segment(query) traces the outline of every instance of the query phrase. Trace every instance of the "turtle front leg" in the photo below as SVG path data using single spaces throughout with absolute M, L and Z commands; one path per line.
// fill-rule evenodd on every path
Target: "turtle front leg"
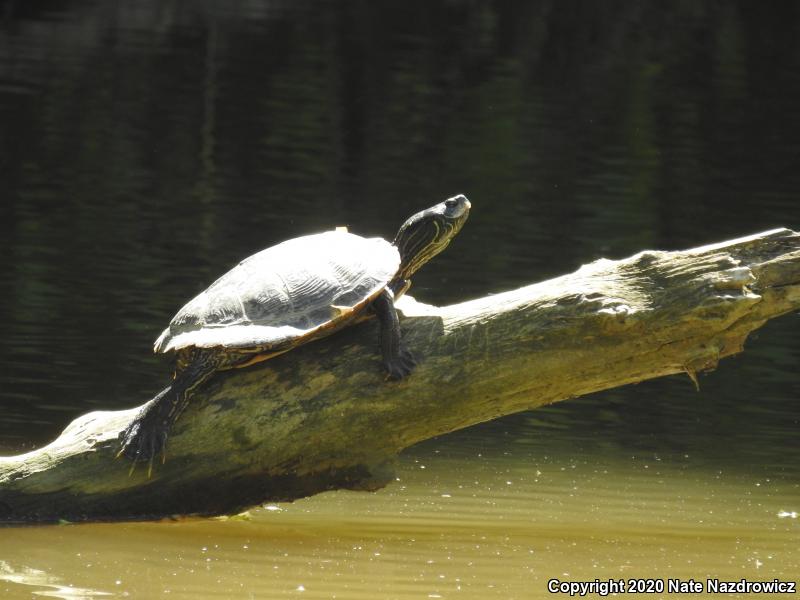
M 388 373 L 389 379 L 398 380 L 410 374 L 416 365 L 416 361 L 411 352 L 404 348 L 401 341 L 401 335 L 398 316 L 394 304 L 394 294 L 388 287 L 379 295 L 373 303 L 373 309 L 379 320 L 381 329 L 380 340 L 383 362 Z

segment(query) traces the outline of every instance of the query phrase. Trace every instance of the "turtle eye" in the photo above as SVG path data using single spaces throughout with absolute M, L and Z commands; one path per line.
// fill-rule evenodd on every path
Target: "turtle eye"
M 453 208 L 457 206 L 458 202 L 456 198 L 450 198 L 445 201 L 445 206 L 448 208 Z

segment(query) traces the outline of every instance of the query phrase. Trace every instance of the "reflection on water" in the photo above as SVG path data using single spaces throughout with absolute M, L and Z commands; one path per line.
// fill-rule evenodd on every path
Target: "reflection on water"
M 14 452 L 47 442 L 79 413 L 139 404 L 162 387 L 170 366 L 150 354 L 151 343 L 177 308 L 239 259 L 283 239 L 343 224 L 360 233 L 391 237 L 406 215 L 461 191 L 474 200 L 471 221 L 453 244 L 414 280 L 415 297 L 444 304 L 565 273 L 596 257 L 623 257 L 647 247 L 678 249 L 778 226 L 800 227 L 798 140 L 800 136 L 800 11 L 796 4 L 622 3 L 303 2 L 238 1 L 114 3 L 74 0 L 62 3 L 0 2 L 0 378 L 0 451 Z M 743 354 L 701 379 L 700 394 L 682 376 L 615 390 L 484 425 L 420 445 L 400 457 L 399 482 L 376 494 L 330 493 L 273 509 L 259 508 L 246 520 L 36 528 L 0 532 L 0 588 L 4 598 L 120 596 L 169 597 L 543 598 L 547 578 L 672 577 L 785 578 L 797 575 L 800 480 L 798 376 L 800 321 L 792 314 L 766 327 Z
M 101 596 L 112 596 L 112 593 L 87 589 L 65 584 L 56 577 L 50 575 L 44 571 L 24 566 L 16 568 L 4 561 L 0 561 L 0 581 L 19 585 L 19 591 L 29 588 L 32 594 L 36 596 L 67 599 L 91 598 Z M 10 589 L 4 592 L 8 594 L 12 593 Z

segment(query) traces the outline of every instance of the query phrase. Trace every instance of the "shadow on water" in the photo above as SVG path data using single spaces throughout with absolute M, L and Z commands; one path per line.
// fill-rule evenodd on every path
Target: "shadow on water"
M 472 218 L 457 240 L 416 278 L 413 293 L 422 302 L 449 303 L 560 275 L 598 257 L 620 258 L 646 248 L 679 249 L 779 226 L 800 228 L 800 38 L 800 4 L 729 3 L 393 2 L 349 3 L 299 1 L 75 2 L 0 2 L 0 318 L 0 446 L 9 453 L 45 443 L 81 412 L 138 405 L 163 386 L 171 367 L 150 353 L 152 342 L 178 307 L 241 258 L 283 239 L 343 224 L 366 235 L 392 236 L 407 214 L 462 191 L 473 200 Z M 216 536 L 230 536 L 228 570 L 239 574 L 256 563 L 268 571 L 323 577 L 329 564 L 347 598 L 366 585 L 402 596 L 428 590 L 439 576 L 478 597 L 521 595 L 543 577 L 598 564 L 593 576 L 625 575 L 623 556 L 644 575 L 681 562 L 686 544 L 698 544 L 694 575 L 768 566 L 770 577 L 797 571 L 797 559 L 784 551 L 796 519 L 775 520 L 778 511 L 798 511 L 798 318 L 794 314 L 764 328 L 743 354 L 701 379 L 701 393 L 679 376 L 607 392 L 507 418 L 420 445 L 401 458 L 401 482 L 375 495 L 328 494 L 283 509 L 275 526 L 268 510 L 246 525 L 187 525 L 178 538 L 164 538 L 151 526 L 124 526 L 137 550 L 172 539 L 167 562 L 192 553 L 189 569 L 205 566 Z M 54 571 L 39 582 L 117 593 L 116 574 L 136 579 L 143 565 L 104 537 L 113 529 L 98 527 L 85 534 L 47 532 L 64 543 L 109 545 L 108 557 L 86 559 L 116 575 L 81 582 L 67 576 L 86 557 L 55 560 L 32 532 L 13 560 L 0 563 L 0 580 L 11 582 L 16 574 Z M 244 552 L 242 538 L 267 535 L 278 538 L 267 566 Z M 647 534 L 663 540 L 670 519 L 683 532 L 661 552 Z M 470 489 L 450 521 L 443 515 L 460 485 Z M 749 513 L 775 537 L 768 543 L 745 522 Z M 168 571 L 157 567 L 142 591 L 159 589 Z M 361 577 L 389 554 L 382 580 Z M 518 574 L 502 583 L 503 561 L 504 555 Z M 519 524 L 518 538 L 492 524 Z M 555 480 L 536 479 L 536 471 L 559 473 Z M 506 485 L 506 470 L 526 481 Z M 197 580 L 212 597 L 211 576 Z M 604 560 L 626 546 L 619 562 Z M 234 592 L 227 578 L 218 595 Z M 459 568 L 435 570 L 452 559 Z

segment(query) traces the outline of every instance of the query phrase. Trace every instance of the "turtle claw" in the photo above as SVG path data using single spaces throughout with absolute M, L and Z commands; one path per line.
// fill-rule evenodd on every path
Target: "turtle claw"
M 162 465 L 166 457 L 165 449 L 167 438 L 168 427 L 155 411 L 148 411 L 146 407 L 121 434 L 121 447 L 117 455 L 132 461 L 131 475 L 137 464 L 146 462 L 148 466 L 148 479 L 152 474 L 153 464 L 155 457 L 160 456 Z
M 388 373 L 386 379 L 395 381 L 400 380 L 409 375 L 418 364 L 412 353 L 404 348 L 401 348 L 398 356 L 386 362 L 385 366 Z

